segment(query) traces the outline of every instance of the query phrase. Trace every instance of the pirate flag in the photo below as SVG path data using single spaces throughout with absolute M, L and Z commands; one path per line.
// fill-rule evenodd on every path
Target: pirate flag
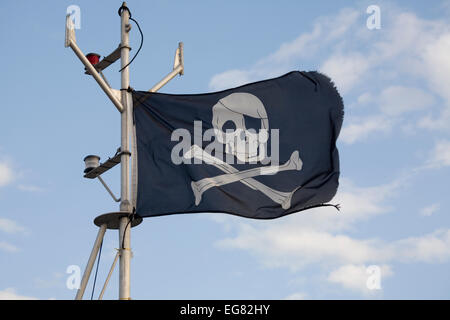
M 218 92 L 201 94 L 168 94 L 133 91 L 134 119 L 137 154 L 137 190 L 136 213 L 142 217 L 156 216 L 180 213 L 219 212 L 232 214 L 249 218 L 268 219 L 279 217 L 313 207 L 324 205 L 333 198 L 337 190 L 339 174 L 339 160 L 336 142 L 343 120 L 343 102 L 331 80 L 319 72 L 302 72 L 294 71 L 278 78 L 257 82 Z

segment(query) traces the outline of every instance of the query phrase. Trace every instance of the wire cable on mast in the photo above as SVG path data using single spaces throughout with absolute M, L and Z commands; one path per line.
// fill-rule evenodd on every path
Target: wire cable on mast
M 132 59 L 123 67 L 118 71 L 120 72 L 122 71 L 132 63 L 139 53 L 143 45 L 144 40 L 144 36 L 142 31 L 138 23 L 135 19 L 132 18 L 132 16 L 131 12 L 128 7 L 124 6 L 120 6 L 118 13 L 120 17 L 122 13 L 125 10 L 127 10 L 129 14 L 129 19 L 133 21 L 137 26 L 140 33 L 141 39 L 140 45 L 138 49 Z
M 102 242 L 101 242 L 98 256 L 97 265 L 94 279 L 92 291 L 91 296 L 91 300 L 93 300 L 93 296 L 94 294 L 95 288 L 97 277 L 99 265 L 102 249 L 103 241 L 102 239 Z
M 122 249 L 125 249 L 124 243 L 125 239 L 125 235 L 128 227 L 130 224 L 135 218 L 136 213 L 135 212 L 135 208 L 133 208 L 133 211 L 130 215 L 129 213 L 128 219 L 129 219 L 126 225 L 123 233 L 122 242 Z

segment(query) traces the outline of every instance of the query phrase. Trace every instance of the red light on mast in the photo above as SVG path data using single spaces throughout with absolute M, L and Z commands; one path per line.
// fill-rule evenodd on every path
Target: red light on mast
M 88 53 L 86 56 L 86 57 L 92 65 L 94 65 L 98 64 L 100 59 L 100 55 L 99 55 L 95 53 Z

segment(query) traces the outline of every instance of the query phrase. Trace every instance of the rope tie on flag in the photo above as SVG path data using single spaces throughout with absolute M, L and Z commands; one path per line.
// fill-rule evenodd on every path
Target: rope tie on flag
M 134 91 L 134 89 L 133 88 L 129 86 L 128 88 L 121 88 L 120 91 L 126 91 L 130 93 Z
M 301 211 L 306 210 L 319 207 L 326 207 L 328 206 L 333 207 L 338 211 L 340 211 L 341 207 L 341 205 L 339 204 L 332 204 L 326 203 L 328 204 L 320 204 L 307 207 L 306 207 L 298 211 Z
M 334 205 L 336 204 L 325 204 L 322 206 L 331 206 L 338 210 L 339 211 L 340 211 L 341 205 L 339 204 Z

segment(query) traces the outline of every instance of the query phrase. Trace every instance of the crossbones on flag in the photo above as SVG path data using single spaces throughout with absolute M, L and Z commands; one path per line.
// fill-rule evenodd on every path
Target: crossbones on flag
M 168 94 L 133 91 L 134 119 L 137 149 L 137 190 L 136 213 L 142 217 L 156 216 L 180 213 L 221 212 L 250 218 L 269 219 L 327 204 L 337 192 L 339 173 L 339 158 L 336 143 L 343 121 L 343 101 L 329 78 L 319 72 L 302 72 L 294 71 L 278 78 L 257 82 L 218 92 L 201 94 Z

